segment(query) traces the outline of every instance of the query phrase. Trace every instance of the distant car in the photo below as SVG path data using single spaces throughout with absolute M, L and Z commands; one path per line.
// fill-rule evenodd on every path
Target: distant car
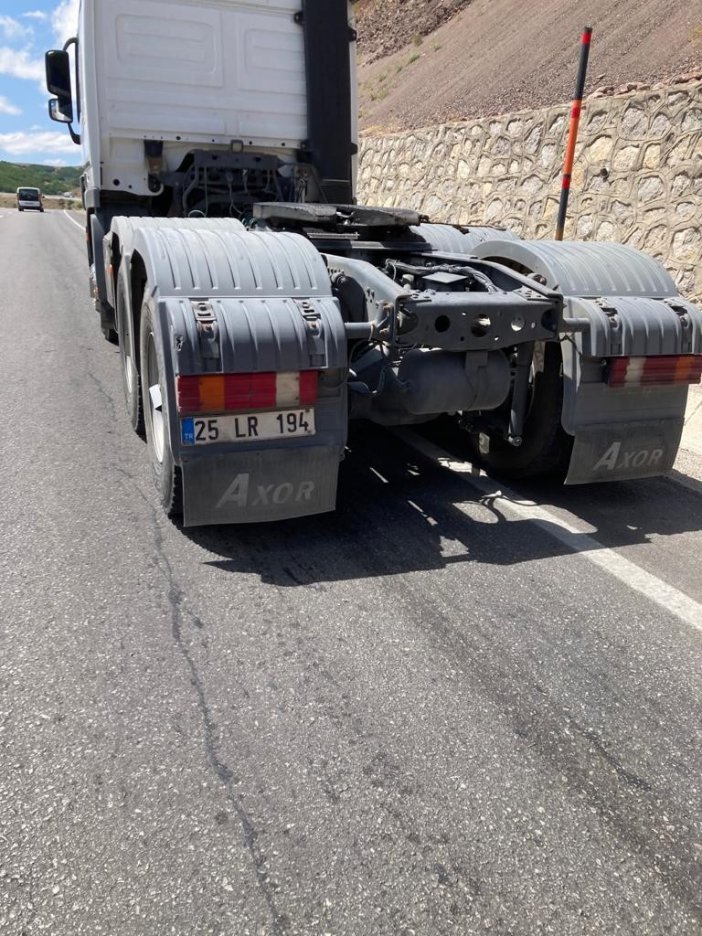
M 17 190 L 17 207 L 20 212 L 26 209 L 44 211 L 43 196 L 40 189 L 35 187 L 19 187 Z

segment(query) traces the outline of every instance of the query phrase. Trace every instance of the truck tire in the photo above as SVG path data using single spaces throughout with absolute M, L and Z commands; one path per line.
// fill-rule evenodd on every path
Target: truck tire
M 104 301 L 99 299 L 95 299 L 95 307 L 100 319 L 100 328 L 105 339 L 112 344 L 117 344 L 119 339 L 117 332 L 113 326 L 114 322 L 114 315 L 110 306 Z
M 118 343 L 116 312 L 106 300 L 106 293 L 104 267 L 104 259 L 102 242 L 106 232 L 105 220 L 94 211 L 89 214 L 87 230 L 90 268 L 91 293 L 95 296 L 96 310 L 100 317 L 100 324 L 103 335 L 107 341 L 114 344 Z
M 561 418 L 563 395 L 562 358 L 560 346 L 557 342 L 537 342 L 535 347 L 529 406 L 524 426 L 521 445 L 517 447 L 510 445 L 505 439 L 483 432 L 471 433 L 472 445 L 481 464 L 490 473 L 508 478 L 531 478 L 563 475 L 567 469 L 574 439 L 562 429 Z
M 146 440 L 155 481 L 162 507 L 169 518 L 176 519 L 182 515 L 182 475 L 179 467 L 175 465 L 170 443 L 168 402 L 163 351 L 155 325 L 152 305 L 146 300 L 141 307 L 140 346 L 142 400 Z
M 144 425 L 141 384 L 138 359 L 134 353 L 138 347 L 136 338 L 132 343 L 132 332 L 133 324 L 127 299 L 127 286 L 123 276 L 119 274 L 117 283 L 116 302 L 116 314 L 122 370 L 122 378 L 125 403 L 130 423 L 137 434 L 144 438 Z

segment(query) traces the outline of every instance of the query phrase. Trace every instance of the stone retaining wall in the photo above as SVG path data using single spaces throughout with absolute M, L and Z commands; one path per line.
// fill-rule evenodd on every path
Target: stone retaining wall
M 565 233 L 566 238 L 623 242 L 639 248 L 661 260 L 674 277 L 682 294 L 702 303 L 702 81 L 682 85 L 659 86 L 623 96 L 591 98 L 584 103 Z M 415 208 L 438 222 L 492 224 L 509 227 L 524 237 L 552 237 L 555 227 L 570 104 L 536 111 L 504 115 L 386 136 L 364 134 L 361 145 L 359 199 L 362 203 Z

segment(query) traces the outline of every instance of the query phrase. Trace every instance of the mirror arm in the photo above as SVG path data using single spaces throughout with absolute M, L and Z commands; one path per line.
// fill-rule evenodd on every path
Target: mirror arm
M 48 102 L 49 106 L 49 115 L 50 119 L 66 125 L 72 140 L 76 144 L 81 144 L 81 138 L 80 134 L 76 133 L 73 128 L 73 121 L 65 119 L 66 115 L 59 110 L 59 98 L 53 98 Z M 60 117 L 56 116 L 56 113 L 60 114 Z
M 75 36 L 68 39 L 63 46 L 63 51 L 67 51 L 72 45 L 75 46 L 75 81 L 76 99 L 74 111 L 80 120 L 80 74 L 78 56 L 79 58 L 79 48 L 78 37 Z M 74 137 L 73 131 L 71 129 L 71 136 Z M 74 142 L 79 142 L 79 140 L 74 139 Z

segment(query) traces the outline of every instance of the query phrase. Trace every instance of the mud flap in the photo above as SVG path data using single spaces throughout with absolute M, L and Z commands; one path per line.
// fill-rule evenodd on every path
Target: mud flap
M 185 460 L 182 467 L 184 488 L 184 526 L 270 522 L 332 511 L 335 507 L 339 459 L 339 447 L 316 447 L 273 449 L 219 454 Z
M 580 426 L 576 434 L 565 484 L 577 484 L 646 478 L 662 475 L 671 470 L 676 457 L 684 423 L 684 418 L 621 424 L 608 424 Z
M 574 484 L 637 479 L 664 475 L 673 468 L 682 434 L 688 391 L 687 383 L 647 383 L 640 379 L 621 385 L 609 385 L 608 364 L 611 360 L 632 355 L 643 360 L 662 355 L 697 354 L 699 350 L 701 318 L 697 310 L 680 298 L 670 302 L 648 297 L 611 297 L 600 300 L 568 299 L 569 316 L 589 325 L 569 341 L 562 341 L 564 388 L 562 423 L 564 430 L 575 438 L 566 484 Z

